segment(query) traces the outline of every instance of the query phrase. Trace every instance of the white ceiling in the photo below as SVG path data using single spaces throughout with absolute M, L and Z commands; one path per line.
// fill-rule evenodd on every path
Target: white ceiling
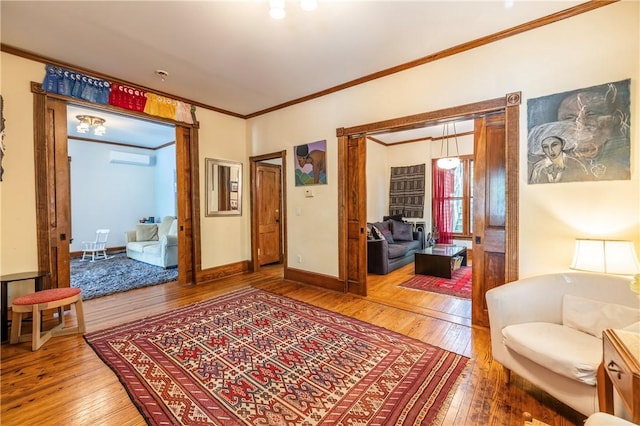
M 100 72 L 108 76 L 242 115 L 250 114 L 330 88 L 542 17 L 584 2 L 564 0 L 509 0 L 514 4 L 509 9 L 501 0 L 483 1 L 359 1 L 319 0 L 318 10 L 305 13 L 294 0 L 286 2 L 287 16 L 281 21 L 269 17 L 267 0 L 224 1 L 19 1 L 2 0 L 0 4 L 2 44 L 80 67 Z M 158 68 L 170 74 L 164 83 L 155 73 Z
M 135 146 L 144 148 L 155 149 L 168 143 L 175 142 L 175 130 L 174 126 L 159 122 L 134 118 L 132 117 L 100 110 L 96 110 L 82 106 L 73 105 L 69 105 L 67 109 L 67 132 L 69 137 L 75 137 Z M 78 133 L 76 128 L 80 121 L 75 117 L 79 115 L 92 115 L 105 119 L 104 125 L 107 129 L 105 134 L 101 136 L 96 136 L 90 132 L 83 134 Z

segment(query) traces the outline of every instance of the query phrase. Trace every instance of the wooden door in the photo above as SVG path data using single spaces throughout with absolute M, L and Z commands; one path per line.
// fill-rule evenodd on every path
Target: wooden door
M 343 137 L 345 146 L 343 163 L 345 168 L 342 172 L 344 177 L 343 182 L 344 186 L 341 190 L 343 197 L 342 204 L 339 208 L 345 215 L 344 220 L 346 224 L 346 263 L 345 267 L 346 275 L 346 286 L 345 291 L 365 296 L 367 292 L 366 283 L 367 274 L 366 231 L 366 141 L 365 136 Z
M 473 246 L 473 290 L 472 323 L 478 325 L 489 326 L 485 295 L 487 291 L 506 282 L 505 270 L 506 236 L 506 199 L 507 195 L 506 174 L 505 113 L 476 118 L 475 125 L 474 219 Z
M 256 166 L 256 187 L 257 191 L 256 196 L 256 201 L 258 229 L 258 261 L 260 266 L 268 264 L 282 261 L 282 240 L 281 217 L 281 167 L 277 165 L 265 163 L 258 163 Z
M 191 164 L 197 164 L 198 158 L 197 144 L 192 136 L 192 131 L 191 127 L 176 126 L 176 164 L 178 239 L 178 282 L 181 284 L 196 283 L 195 274 L 201 267 L 194 262 L 200 261 L 199 249 L 194 243 L 194 231 L 197 227 L 194 223 L 194 207 L 200 203 L 194 202 L 194 193 L 198 193 L 196 188 L 194 191 L 194 185 L 199 185 Z
M 42 95 L 34 95 L 34 140 L 36 187 L 36 205 L 38 248 L 38 269 L 50 271 L 49 282 L 45 282 L 44 288 L 69 287 L 70 285 L 70 180 L 70 168 L 67 145 L 67 119 L 66 102 L 55 100 L 48 100 Z

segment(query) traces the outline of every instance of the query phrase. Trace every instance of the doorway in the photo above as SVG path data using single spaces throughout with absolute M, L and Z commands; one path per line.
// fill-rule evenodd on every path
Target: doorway
M 60 96 L 48 94 L 34 87 L 34 132 L 36 184 L 36 213 L 39 269 L 51 271 L 47 288 L 66 287 L 70 286 L 70 242 L 71 238 L 70 201 L 70 170 L 68 158 L 67 108 L 70 103 L 96 108 L 96 105 Z M 158 119 L 175 124 L 177 214 L 178 218 L 178 280 L 180 284 L 195 283 L 195 277 L 199 240 L 199 203 L 193 199 L 198 192 L 198 166 L 197 131 L 196 127 L 168 120 Z M 105 105 L 104 109 L 136 117 L 144 118 L 143 114 L 138 114 Z
M 499 206 L 502 212 L 502 229 L 498 234 L 502 236 L 501 247 L 494 251 L 493 239 L 486 240 L 483 235 L 474 235 L 472 250 L 475 263 L 482 256 L 489 267 L 475 268 L 483 273 L 474 272 L 474 288 L 472 300 L 472 319 L 474 324 L 488 326 L 484 296 L 488 289 L 518 279 L 518 173 L 519 115 L 520 93 L 511 93 L 504 97 L 425 113 L 347 128 L 337 128 L 340 185 L 339 183 L 339 204 L 344 205 L 339 214 L 339 256 L 340 262 L 339 277 L 347 291 L 362 295 L 367 295 L 366 250 L 366 202 L 361 195 L 366 193 L 366 177 L 364 165 L 366 161 L 366 136 L 384 132 L 427 126 L 445 121 L 468 119 L 475 120 L 475 144 L 484 144 L 476 152 L 484 150 L 484 154 L 476 159 L 476 177 L 480 173 L 491 177 L 491 167 L 502 167 L 501 172 L 504 188 Z M 480 215 L 489 219 L 485 222 L 490 228 L 493 224 L 490 210 L 481 211 L 481 207 L 498 207 L 496 198 L 474 206 L 474 219 L 477 224 Z M 489 117 L 497 114 L 503 117 L 502 126 L 493 126 L 493 122 Z M 492 183 L 485 179 L 485 186 L 476 189 L 481 191 Z M 478 192 L 480 197 L 491 196 L 490 192 Z
M 70 160 L 70 257 L 70 272 L 71 286 L 81 288 L 85 300 L 126 290 L 178 280 L 176 247 L 172 245 L 164 251 L 163 259 L 149 256 L 151 263 L 132 259 L 125 251 L 128 243 L 136 240 L 135 228 L 157 229 L 159 240 L 170 229 L 162 223 L 165 217 L 176 218 L 177 212 L 176 181 L 175 128 L 172 124 L 134 117 L 95 108 L 69 104 L 67 108 L 67 147 Z M 101 261 L 89 262 L 80 259 L 88 241 L 93 241 L 97 229 L 105 229 L 105 240 L 108 256 Z M 102 128 L 90 124 L 94 122 L 101 123 Z
M 286 211 L 286 191 L 282 191 L 286 186 L 286 150 L 250 158 L 250 175 L 251 189 L 250 193 L 251 203 L 251 237 L 252 245 L 251 268 L 253 272 L 259 271 L 261 267 L 270 264 L 283 264 L 285 269 L 287 264 Z

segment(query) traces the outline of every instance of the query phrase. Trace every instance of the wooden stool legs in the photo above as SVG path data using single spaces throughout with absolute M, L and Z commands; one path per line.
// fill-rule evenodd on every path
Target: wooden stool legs
M 85 330 L 84 313 L 81 294 L 58 300 L 49 301 L 44 303 L 24 304 L 12 305 L 13 312 L 12 316 L 10 344 L 32 340 L 32 351 L 36 351 L 53 336 L 58 336 L 72 334 L 84 334 Z M 41 311 L 57 308 L 58 314 L 58 324 L 51 329 L 41 333 Z M 64 311 L 63 307 L 66 305 L 74 305 L 75 307 L 77 322 L 77 326 L 65 328 Z M 32 317 L 32 334 L 22 334 L 22 321 L 24 313 L 31 313 Z

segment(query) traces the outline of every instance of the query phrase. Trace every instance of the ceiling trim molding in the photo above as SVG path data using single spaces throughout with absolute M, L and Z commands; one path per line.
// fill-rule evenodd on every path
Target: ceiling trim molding
M 446 49 L 424 57 L 389 68 L 349 81 L 327 89 L 285 102 L 268 108 L 244 115 L 210 105 L 187 99 L 171 94 L 148 88 L 98 72 L 39 55 L 1 43 L 0 44 L 0 51 L 36 61 L 67 68 L 71 70 L 90 74 L 94 76 L 121 84 L 132 86 L 164 96 L 169 97 L 206 109 L 239 118 L 249 119 L 311 100 L 368 82 L 451 56 L 550 24 L 566 19 L 615 3 L 621 0 L 591 0 L 581 4 L 555 13 L 542 18 L 519 25 L 499 32 Z
M 444 136 L 428 136 L 419 138 L 411 139 L 395 142 L 388 143 L 381 140 L 373 136 L 368 135 L 367 138 L 373 142 L 380 144 L 387 147 L 392 146 L 417 142 L 430 141 L 436 141 L 440 140 L 466 136 L 475 134 L 475 131 L 467 131 L 469 132 L 455 133 Z
M 619 1 L 621 0 L 592 0 L 565 10 L 487 36 L 446 49 L 424 57 L 355 79 L 331 88 L 277 105 L 245 116 L 245 118 L 251 118 L 290 106 L 311 100 L 355 86 L 380 78 L 451 56 L 513 36 L 593 10 Z
M 149 147 L 125 143 L 106 140 L 101 140 L 90 138 L 74 136 L 68 136 L 67 139 L 71 140 L 75 140 L 83 142 L 96 143 L 126 147 L 139 149 L 143 149 L 153 151 L 157 150 L 173 145 L 175 145 L 175 141 L 171 141 L 163 144 L 156 147 Z

